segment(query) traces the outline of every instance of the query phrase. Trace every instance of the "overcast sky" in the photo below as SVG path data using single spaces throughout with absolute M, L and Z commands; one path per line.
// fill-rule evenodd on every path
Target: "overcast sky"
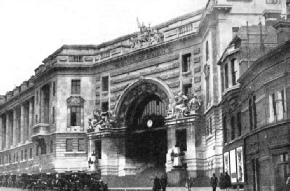
M 120 36 L 138 31 L 136 19 L 138 17 L 140 22 L 144 22 L 146 26 L 149 24 L 153 26 L 190 12 L 204 7 L 208 0 L 0 0 L 0 95 L 4 95 L 8 91 L 13 90 L 15 86 L 19 86 L 24 81 L 28 79 L 34 74 L 34 70 L 41 64 L 43 59 L 50 55 L 64 44 L 97 44 L 114 39 Z

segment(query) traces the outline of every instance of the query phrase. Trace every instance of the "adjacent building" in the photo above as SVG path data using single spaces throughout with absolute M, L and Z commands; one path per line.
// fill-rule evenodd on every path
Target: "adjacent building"
M 2 174 L 43 173 L 62 173 L 68 171 L 82 171 L 91 172 L 99 170 L 104 178 L 110 177 L 109 185 L 117 186 L 118 179 L 143 173 L 143 177 L 155 174 L 167 172 L 170 185 L 183 185 L 187 175 L 199 180 L 195 186 L 208 185 L 210 176 L 214 173 L 218 174 L 224 170 L 223 159 L 223 147 L 226 139 L 223 123 L 223 108 L 221 104 L 229 86 L 222 90 L 224 77 L 220 72 L 219 60 L 230 42 L 235 46 L 239 43 L 244 44 L 245 36 L 239 39 L 234 38 L 242 25 L 256 25 L 260 22 L 271 22 L 287 16 L 286 1 L 233 1 L 223 0 L 217 1 L 209 0 L 205 8 L 179 17 L 151 28 L 138 23 L 140 31 L 97 45 L 65 45 L 46 58 L 36 70 L 34 76 L 0 98 L 1 102 L 0 109 L 0 168 Z M 231 69 L 235 75 L 229 81 L 234 90 L 239 73 L 237 62 L 244 63 L 245 69 L 253 67 L 251 57 L 243 61 L 238 58 Z M 265 28 L 262 28 L 255 36 L 266 35 Z M 265 43 L 266 50 L 274 46 L 276 42 Z M 243 118 L 245 108 L 234 114 Z M 225 59 L 232 59 L 230 54 Z M 241 87 L 245 86 L 241 80 Z

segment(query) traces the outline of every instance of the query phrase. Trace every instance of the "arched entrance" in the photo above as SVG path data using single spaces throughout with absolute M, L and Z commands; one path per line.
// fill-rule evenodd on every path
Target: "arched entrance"
M 122 122 L 127 129 L 125 148 L 125 154 L 126 158 L 143 163 L 147 163 L 156 166 L 164 166 L 166 162 L 166 154 L 168 150 L 167 145 L 167 130 L 164 126 L 164 119 L 166 115 L 166 107 L 171 96 L 166 86 L 156 80 L 150 79 L 141 79 L 129 86 L 119 101 L 117 119 Z

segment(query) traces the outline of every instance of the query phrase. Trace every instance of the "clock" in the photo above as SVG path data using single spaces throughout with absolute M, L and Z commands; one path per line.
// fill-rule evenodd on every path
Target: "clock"
M 153 123 L 153 122 L 150 118 L 147 122 L 147 127 L 150 127 L 148 128 L 152 127 Z

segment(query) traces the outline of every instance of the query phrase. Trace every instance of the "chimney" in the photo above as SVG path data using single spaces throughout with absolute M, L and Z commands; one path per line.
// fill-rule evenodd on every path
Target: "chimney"
M 280 21 L 276 23 L 273 27 L 276 29 L 277 33 L 277 40 L 278 44 L 281 44 L 289 40 L 290 40 L 290 22 L 283 20 L 285 21 Z

